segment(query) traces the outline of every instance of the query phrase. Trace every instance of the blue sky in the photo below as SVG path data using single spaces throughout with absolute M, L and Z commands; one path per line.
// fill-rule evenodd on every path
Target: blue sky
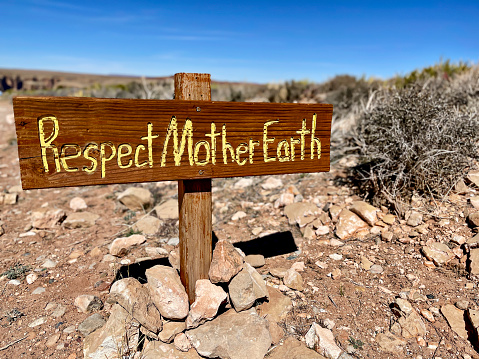
M 327 1 L 201 1 L 134 1 L 0 0 L 0 11 L 2 22 L 0 33 L 0 67 L 53 70 L 85 73 L 166 76 L 179 72 L 207 72 L 216 80 L 263 82 L 307 79 L 320 82 L 338 74 L 386 78 L 436 63 L 441 59 L 462 60 L 477 63 L 479 59 L 479 1 Z

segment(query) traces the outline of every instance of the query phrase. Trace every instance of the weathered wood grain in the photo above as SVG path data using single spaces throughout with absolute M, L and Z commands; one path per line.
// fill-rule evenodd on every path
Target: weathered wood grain
M 196 281 L 200 279 L 207 279 L 212 256 L 212 211 L 211 178 L 191 180 L 178 180 L 179 219 L 179 241 L 180 263 L 180 274 L 181 280 L 187 292 L 190 304 L 194 303 Z M 209 74 L 180 73 L 175 75 L 175 99 L 180 100 L 185 99 L 211 101 L 211 83 Z
M 245 103 L 172 100 L 141 100 L 43 97 L 17 97 L 13 100 L 23 189 L 118 183 L 126 183 L 184 179 L 194 179 L 325 171 L 329 171 L 330 134 L 332 111 L 332 105 L 313 104 Z M 175 164 L 171 137 L 167 149 L 164 166 L 161 164 L 167 130 L 174 115 L 177 120 L 179 141 L 187 119 L 192 120 L 192 153 L 199 140 L 197 161 L 190 164 L 187 144 L 179 166 Z M 39 121 L 43 118 L 45 139 L 53 132 L 53 121 L 47 119 L 53 117 L 58 121 L 58 132 L 52 143 L 57 149 L 60 156 L 62 147 L 66 156 L 82 151 L 80 157 L 63 160 L 69 168 L 78 168 L 76 172 L 67 172 L 59 160 L 59 172 L 56 167 L 52 149 L 45 149 L 49 172 L 46 172 L 42 160 L 39 136 Z M 299 157 L 298 131 L 302 126 L 302 120 L 306 120 L 307 131 L 312 130 L 312 120 L 316 113 L 316 128 L 315 135 L 321 142 L 321 159 L 311 158 L 310 135 L 305 135 L 305 149 L 303 161 Z M 117 150 L 123 143 L 120 165 L 126 166 L 131 161 L 129 168 L 120 168 L 117 156 L 105 162 L 103 177 L 100 166 L 100 145 L 109 143 Z M 291 144 L 291 137 L 296 141 L 294 161 L 280 162 L 277 155 L 277 144 L 283 140 Z M 206 150 L 211 146 L 211 123 L 216 125 L 216 163 L 212 164 L 213 160 L 211 153 L 207 165 L 201 165 L 207 158 Z M 279 121 L 268 126 L 267 139 L 275 139 L 268 143 L 267 156 L 276 159 L 267 163 L 264 159 L 263 144 L 264 125 L 270 121 Z M 239 144 L 239 161 L 233 163 L 230 152 L 226 150 L 227 164 L 223 162 L 222 142 L 230 143 L 236 156 Z M 85 149 L 89 144 L 93 146 L 88 153 L 98 161 L 97 169 L 88 174 L 84 169 L 92 166 L 92 162 L 84 157 Z M 156 136 L 151 141 L 152 162 L 148 163 L 147 123 L 151 123 L 151 135 Z M 250 163 L 247 147 L 252 139 L 254 152 Z M 104 145 L 105 152 L 104 159 L 111 155 L 111 148 Z M 144 164 L 140 167 L 134 164 L 135 151 L 139 147 L 137 164 Z M 226 128 L 226 141 L 222 141 L 222 127 Z M 126 144 L 131 145 L 133 154 L 128 155 Z

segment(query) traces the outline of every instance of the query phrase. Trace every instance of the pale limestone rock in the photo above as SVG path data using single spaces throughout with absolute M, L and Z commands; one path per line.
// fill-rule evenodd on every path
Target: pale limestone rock
M 251 265 L 252 267 L 257 268 L 261 267 L 265 265 L 265 259 L 263 255 L 257 254 L 255 255 L 248 255 L 244 257 L 245 262 Z
M 393 352 L 398 352 L 398 347 L 401 346 L 406 345 L 407 342 L 404 340 L 395 336 L 395 335 L 389 332 L 385 332 L 387 333 L 381 333 L 376 336 L 375 341 L 377 342 L 381 349 L 385 351 L 395 353 Z
M 139 359 L 201 359 L 196 350 L 192 349 L 185 353 L 178 350 L 173 344 L 169 344 L 163 343 L 159 341 L 150 341 L 146 343 Z
M 471 170 L 467 175 L 467 179 L 471 182 L 477 187 L 479 187 L 479 170 Z
M 268 293 L 266 285 L 260 274 L 252 267 L 248 263 L 244 263 L 242 270 L 233 278 L 228 286 L 230 299 L 236 311 L 242 311 L 251 308 L 257 299 L 263 298 L 268 296 Z
M 479 275 L 479 248 L 475 248 L 470 250 L 469 255 L 469 266 L 468 268 L 471 275 Z
M 356 232 L 362 229 L 367 229 L 369 225 L 365 222 L 358 216 L 352 212 L 344 208 L 339 215 L 338 222 L 336 225 L 336 234 L 340 239 L 344 239 L 352 235 Z
M 117 199 L 124 205 L 133 211 L 142 211 L 148 208 L 152 205 L 153 201 L 153 197 L 150 191 L 144 188 L 138 187 L 130 187 L 118 195 Z
M 180 322 L 171 321 L 169 322 L 165 322 L 163 325 L 163 329 L 159 332 L 158 337 L 158 339 L 166 343 L 171 343 L 176 335 L 177 334 L 182 332 L 186 329 L 186 325 L 184 321 Z
M 306 202 L 298 202 L 285 206 L 284 210 L 284 214 L 288 219 L 290 225 L 298 224 L 303 226 L 314 221 L 315 217 L 321 213 L 321 211 L 315 204 Z M 305 217 L 309 217 L 309 219 L 305 221 Z
M 111 245 L 109 250 L 111 255 L 121 257 L 126 255 L 132 247 L 139 245 L 145 242 L 146 240 L 145 236 L 137 234 L 126 237 L 121 237 L 114 240 Z
M 138 344 L 139 332 L 139 325 L 120 305 L 114 305 L 109 318 L 105 325 L 101 328 L 96 330 L 87 336 L 84 341 L 83 354 L 85 359 L 99 359 L 103 358 L 116 359 L 120 359 L 117 353 L 135 352 Z
M 470 202 L 471 204 L 476 210 L 479 209 L 479 196 L 475 196 L 470 198 Z
M 158 218 L 165 220 L 178 219 L 179 215 L 178 202 L 178 200 L 174 199 L 170 199 L 165 202 L 155 207 L 155 210 Z
M 148 289 L 144 286 L 136 279 L 132 277 L 128 277 L 117 281 L 111 286 L 108 302 L 113 303 L 117 303 L 131 315 L 136 320 L 149 331 L 156 334 L 162 329 L 162 322 L 160 313 L 153 303 Z
M 84 199 L 80 197 L 73 197 L 75 198 L 71 199 L 69 205 L 71 209 L 75 212 L 83 210 L 88 208 L 88 207 Z
M 57 343 L 61 336 L 61 333 L 56 333 L 52 335 L 51 335 L 45 344 L 45 345 L 47 348 L 51 348 L 55 346 L 56 342 Z
M 97 220 L 101 217 L 96 214 L 88 212 L 75 212 L 70 214 L 69 214 L 63 223 L 64 227 L 69 229 L 80 228 L 87 228 L 95 225 L 96 220 Z
M 269 271 L 269 273 L 273 276 L 281 279 L 285 277 L 284 276 L 286 272 L 289 269 L 283 268 L 271 268 Z
M 400 317 L 397 322 L 401 325 L 402 331 L 402 335 L 405 339 L 413 337 L 426 335 L 427 330 L 425 325 L 418 313 L 414 311 L 406 317 Z
M 246 217 L 248 215 L 243 211 L 239 211 L 235 213 L 231 218 L 231 220 L 236 221 L 240 220 L 241 219 Z
M 393 313 L 394 311 L 397 316 L 406 316 L 410 315 L 413 311 L 414 310 L 412 306 L 408 300 L 401 298 L 396 298 L 394 303 L 393 303 L 392 307 Z
M 238 252 L 232 244 L 224 240 L 218 241 L 213 252 L 212 260 L 209 271 L 209 277 L 212 283 L 224 282 L 228 282 L 242 269 L 243 261 L 243 257 Z
M 430 322 L 432 323 L 436 321 L 435 320 L 434 316 L 430 311 L 426 309 L 422 309 L 420 312 L 422 316 Z
M 464 311 L 457 308 L 451 304 L 447 304 L 441 307 L 441 312 L 446 319 L 452 330 L 462 338 L 467 340 L 468 336 L 466 327 L 466 323 L 464 319 Z
M 369 260 L 369 259 L 364 256 L 360 256 L 360 264 L 361 268 L 365 270 L 369 270 L 374 263 Z
M 454 258 L 454 254 L 446 244 L 438 242 L 434 242 L 426 246 L 423 246 L 421 250 L 424 255 L 428 260 L 433 261 L 435 265 L 440 266 L 446 263 Z
M 421 224 L 423 220 L 423 216 L 420 212 L 412 211 L 407 220 L 406 224 L 412 227 L 415 227 Z
M 268 177 L 261 185 L 261 187 L 265 190 L 270 190 L 282 187 L 283 186 L 283 182 L 279 179 L 275 177 Z
M 267 318 L 268 322 L 268 329 L 270 333 L 272 342 L 273 346 L 274 345 L 278 344 L 284 336 L 285 334 L 283 329 L 274 321 L 272 321 Z
M 253 185 L 253 179 L 251 178 L 242 178 L 236 182 L 233 187 L 235 188 L 233 189 L 243 189 L 252 185 Z
M 192 305 L 186 319 L 186 326 L 188 329 L 196 327 L 208 320 L 213 319 L 217 312 L 219 307 L 227 298 L 226 292 L 219 286 L 213 284 L 207 279 L 201 279 L 196 281 L 195 290 L 196 299 Z
M 179 320 L 183 319 L 188 315 L 189 307 L 188 297 L 177 272 L 174 268 L 158 265 L 146 270 L 147 284 L 153 301 L 163 317 L 170 319 Z
M 356 214 L 367 223 L 371 226 L 374 226 L 377 221 L 378 221 L 377 214 L 377 213 L 381 210 L 363 201 L 354 201 L 350 209 L 350 211 Z
M 479 227 L 479 212 L 474 212 L 470 214 L 469 214 L 467 218 L 468 221 L 471 227 Z
M 315 231 L 316 236 L 319 236 L 329 234 L 330 231 L 329 226 L 325 225 L 321 226 L 318 226 L 318 227 Z
M 303 279 L 301 275 L 296 271 L 292 268 L 288 269 L 290 270 L 287 270 L 283 278 L 283 283 L 288 287 L 294 290 L 302 291 L 303 289 Z
M 387 214 L 383 216 L 382 219 L 383 222 L 389 225 L 391 225 L 395 223 L 395 216 L 391 214 Z
M 338 359 L 341 354 L 342 350 L 338 347 L 335 341 L 333 333 L 328 328 L 323 328 L 316 323 L 313 323 L 305 338 L 306 346 L 312 349 L 315 349 L 319 354 L 323 355 L 327 358 L 332 359 Z
M 74 304 L 80 312 L 87 313 L 91 313 L 95 311 L 101 310 L 103 308 L 103 304 L 101 300 L 101 299 L 96 296 L 92 295 L 80 295 L 75 299 Z
M 282 294 L 278 289 L 268 286 L 267 285 L 268 295 L 268 301 L 263 302 L 257 307 L 258 313 L 261 317 L 266 317 L 269 321 L 279 322 L 286 318 L 287 314 L 292 308 L 292 301 L 289 297 Z
M 78 327 L 78 331 L 85 337 L 96 330 L 104 326 L 106 322 L 102 315 L 98 313 L 95 313 L 85 319 Z
M 194 329 L 187 331 L 186 334 L 199 354 L 208 358 L 217 358 L 215 357 L 234 359 L 263 359 L 271 344 L 271 336 L 268 329 L 268 321 L 260 317 L 253 311 L 237 313 L 233 310 L 229 311 L 206 323 Z
M 36 281 L 38 277 L 38 275 L 34 273 L 32 273 L 28 275 L 27 274 L 26 279 L 27 283 L 30 284 L 34 283 Z
M 17 193 L 5 193 L 3 197 L 3 204 L 8 205 L 13 205 L 17 203 L 18 195 Z
M 167 255 L 170 253 L 165 249 L 161 247 L 145 247 L 145 251 L 147 255 L 148 256 L 152 258 L 169 256 Z
M 174 339 L 174 344 L 177 349 L 183 352 L 187 352 L 188 351 L 192 348 L 192 344 L 190 340 L 188 338 L 185 333 L 180 333 L 176 335 Z
M 294 203 L 295 195 L 291 193 L 284 193 L 280 195 L 280 197 L 275 201 L 274 206 L 274 208 L 281 208 L 287 205 Z
M 159 231 L 160 227 L 163 223 L 161 220 L 155 217 L 149 215 L 144 217 L 143 217 L 131 227 L 135 231 L 140 232 L 146 235 L 151 235 L 155 234 Z
M 293 336 L 289 336 L 284 340 L 283 345 L 279 345 L 269 354 L 268 359 L 324 359 L 326 358 L 315 351 L 307 348 L 303 343 L 297 340 Z
M 65 211 L 58 209 L 53 209 L 49 210 L 45 208 L 40 208 L 40 209 L 33 211 L 31 215 L 32 217 L 32 227 L 39 229 L 52 229 L 62 221 L 65 217 Z

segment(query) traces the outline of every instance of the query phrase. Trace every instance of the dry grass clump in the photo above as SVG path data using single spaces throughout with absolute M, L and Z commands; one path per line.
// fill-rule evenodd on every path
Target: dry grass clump
M 478 146 L 479 136 L 479 124 L 476 111 L 468 105 L 479 92 L 470 94 L 464 89 L 456 88 L 450 84 L 438 83 L 432 85 L 417 83 L 400 89 L 381 90 L 376 95 L 372 104 L 365 109 L 358 121 L 355 139 L 359 152 L 360 164 L 353 169 L 353 173 L 359 181 L 360 191 L 365 191 L 378 202 L 386 200 L 394 204 L 398 200 L 407 200 L 415 192 L 429 196 L 440 197 L 448 193 L 452 187 L 479 158 Z M 462 93 L 462 109 L 453 93 Z M 450 91 L 443 91 L 446 86 Z

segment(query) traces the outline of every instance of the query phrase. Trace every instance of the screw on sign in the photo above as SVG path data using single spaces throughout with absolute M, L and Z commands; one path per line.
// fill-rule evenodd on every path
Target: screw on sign
M 197 279 L 207 279 L 212 250 L 211 209 L 211 178 L 330 171 L 330 140 L 332 105 L 310 104 L 212 102 L 210 74 L 175 74 L 175 100 L 141 100 L 52 97 L 17 97 L 13 100 L 22 183 L 24 189 L 178 180 L 180 228 L 180 275 L 189 296 L 190 302 L 194 302 L 194 288 Z

